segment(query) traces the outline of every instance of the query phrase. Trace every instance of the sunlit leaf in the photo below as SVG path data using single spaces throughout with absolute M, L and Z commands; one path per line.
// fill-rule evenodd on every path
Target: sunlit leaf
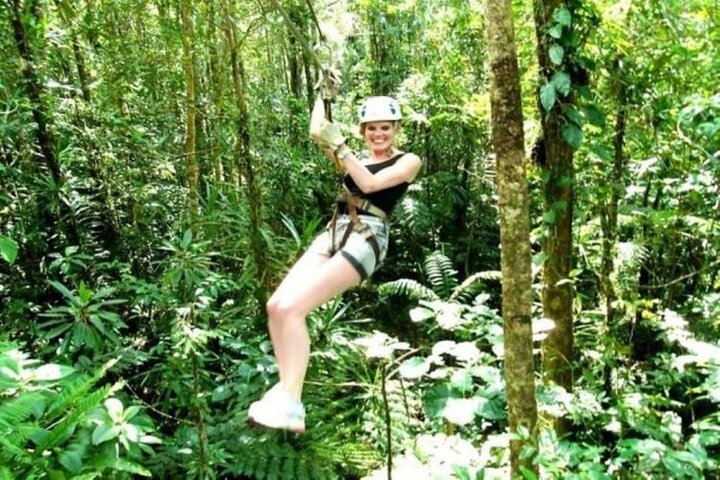
M 0 257 L 4 259 L 8 264 L 13 264 L 17 256 L 18 248 L 18 244 L 12 239 L 8 237 L 0 235 Z
M 566 96 L 570 93 L 571 81 L 570 77 L 567 73 L 563 72 L 557 72 L 552 76 L 551 82 L 559 94 Z
M 543 107 L 547 112 L 552 108 L 555 103 L 556 99 L 556 93 L 555 86 L 551 83 L 547 83 L 541 87 L 540 92 L 540 100 Z
M 416 379 L 420 378 L 429 371 L 430 365 L 426 358 L 419 357 L 413 357 L 402 362 L 399 368 L 400 375 L 408 379 Z
M 570 11 L 566 7 L 562 7 L 555 10 L 553 14 L 553 20 L 559 24 L 568 27 L 570 27 L 572 23 L 572 15 Z
M 34 370 L 33 375 L 34 378 L 39 381 L 50 381 L 57 380 L 70 374 L 75 370 L 71 367 L 54 364 L 45 364 Z
M 109 398 L 105 400 L 104 404 L 111 419 L 115 422 L 121 422 L 123 418 L 123 404 L 119 399 L 115 398 Z
M 556 65 L 560 65 L 563 63 L 564 55 L 564 48 L 560 45 L 555 44 L 550 47 L 548 51 L 549 57 L 552 62 Z
M 449 398 L 443 410 L 442 414 L 445 419 L 451 423 L 458 425 L 465 425 L 470 423 L 474 420 L 476 413 L 484 399 L 475 397 L 470 399 L 458 398 Z

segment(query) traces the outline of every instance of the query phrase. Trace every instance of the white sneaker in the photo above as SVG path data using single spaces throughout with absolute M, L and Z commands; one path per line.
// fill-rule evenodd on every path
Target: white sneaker
M 296 433 L 305 433 L 305 410 L 303 404 L 294 398 L 278 383 L 272 388 L 266 392 L 262 399 L 251 404 L 248 411 L 248 422 L 264 427 L 287 430 Z

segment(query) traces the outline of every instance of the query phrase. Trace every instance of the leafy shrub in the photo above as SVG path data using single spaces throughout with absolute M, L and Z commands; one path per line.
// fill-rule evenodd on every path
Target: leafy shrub
M 142 466 L 145 456 L 153 454 L 152 444 L 160 443 L 159 439 L 151 434 L 154 428 L 149 419 L 140 413 L 140 407 L 134 405 L 126 408 L 114 394 L 120 390 L 121 384 L 98 386 L 99 381 L 114 362 L 110 362 L 91 376 L 80 374 L 70 367 L 56 364 L 41 364 L 24 353 L 11 343 L 0 343 L 0 466 L 0 473 L 6 478 L 44 478 L 47 474 L 59 479 L 80 476 L 87 478 L 104 478 L 113 471 L 116 478 L 130 478 L 134 475 L 150 476 L 150 472 Z

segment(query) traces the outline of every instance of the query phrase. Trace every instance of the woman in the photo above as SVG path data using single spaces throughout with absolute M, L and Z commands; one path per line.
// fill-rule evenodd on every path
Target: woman
M 267 306 L 269 331 L 279 368 L 280 381 L 259 400 L 251 405 L 248 414 L 249 421 L 262 426 L 283 429 L 299 433 L 305 431 L 305 413 L 301 398 L 304 378 L 309 360 L 310 342 L 305 320 L 309 312 L 359 283 L 373 273 L 385 257 L 388 243 L 388 215 L 415 178 L 421 166 L 420 158 L 412 153 L 404 153 L 395 148 L 394 141 L 399 129 L 401 111 L 396 101 L 389 97 L 369 97 L 359 109 L 360 132 L 369 150 L 368 160 L 362 161 L 351 151 L 337 126 L 325 120 L 321 112 L 322 102 L 316 103 L 310 134 L 323 150 L 346 170 L 343 183 L 346 193 L 326 231 L 321 234 L 292 268 L 269 300 Z

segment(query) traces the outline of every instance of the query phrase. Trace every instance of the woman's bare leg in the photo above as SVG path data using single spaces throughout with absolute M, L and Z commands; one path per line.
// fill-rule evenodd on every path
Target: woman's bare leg
M 297 399 L 301 398 L 304 378 L 309 360 L 310 344 L 305 318 L 310 311 L 359 283 L 361 278 L 356 269 L 341 255 L 337 254 L 331 258 L 320 262 L 301 259 L 268 302 L 269 326 L 276 356 L 278 360 L 283 387 Z
M 272 311 L 279 301 L 295 288 L 298 283 L 302 283 L 309 272 L 317 270 L 321 265 L 329 260 L 330 256 L 325 255 L 313 252 L 305 252 L 295 263 L 290 269 L 272 295 L 269 300 L 266 307 L 268 316 L 268 328 L 276 359 L 278 364 L 280 379 L 280 383 L 283 384 L 284 380 L 283 374 L 286 370 L 285 361 L 282 350 L 279 351 L 277 347 L 282 326 L 282 322 L 272 321 Z

